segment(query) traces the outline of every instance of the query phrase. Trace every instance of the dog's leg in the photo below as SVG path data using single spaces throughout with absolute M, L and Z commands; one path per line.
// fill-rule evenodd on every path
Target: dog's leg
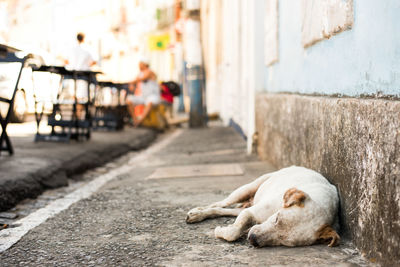
M 209 211 L 210 209 L 215 208 L 225 208 L 237 203 L 241 203 L 253 197 L 260 186 L 264 182 L 274 173 L 268 173 L 258 178 L 252 182 L 248 184 L 242 186 L 235 190 L 225 199 L 221 201 L 217 202 L 205 207 L 198 207 L 193 209 L 189 211 L 187 215 L 186 222 L 192 223 L 201 221 L 207 218 L 211 218 L 211 215 L 206 215 L 215 212 L 213 211 Z M 243 207 L 237 209 L 231 209 L 239 212 L 245 208 Z M 221 215 L 219 216 L 238 216 L 236 215 Z M 217 215 L 213 217 L 218 217 Z
M 215 232 L 215 237 L 226 240 L 227 241 L 234 241 L 238 239 L 244 232 L 254 224 L 254 218 L 252 213 L 249 207 L 249 209 L 244 209 L 238 216 L 234 223 L 228 226 L 224 227 L 219 227 L 221 226 L 216 227 Z
M 226 208 L 214 207 L 212 208 L 196 208 L 191 210 L 188 214 L 186 220 L 187 223 L 193 223 L 202 221 L 208 218 L 213 218 L 227 216 L 238 216 L 243 209 L 244 208 Z
M 263 175 L 258 178 L 252 182 L 242 186 L 233 191 L 227 198 L 221 201 L 212 204 L 207 207 L 227 207 L 232 205 L 236 203 L 241 203 L 253 197 L 258 189 L 273 173 L 269 173 L 264 175 Z

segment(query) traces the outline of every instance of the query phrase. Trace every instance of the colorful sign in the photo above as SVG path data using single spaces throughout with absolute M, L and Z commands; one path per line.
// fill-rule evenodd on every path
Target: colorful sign
M 170 43 L 170 35 L 168 34 L 161 34 L 159 35 L 149 35 L 148 40 L 148 44 L 150 51 L 159 51 L 166 50 L 168 47 Z

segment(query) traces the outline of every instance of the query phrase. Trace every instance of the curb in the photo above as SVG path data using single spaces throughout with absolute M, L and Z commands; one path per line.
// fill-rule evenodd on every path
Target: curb
M 72 178 L 74 175 L 78 175 L 86 171 L 100 166 L 131 151 L 140 150 L 146 148 L 156 139 L 157 133 L 154 131 L 149 131 L 128 143 L 107 144 L 86 150 L 76 156 L 72 159 L 60 160 L 49 166 L 42 168 L 37 171 L 23 174 L 19 177 L 14 177 L 11 179 L 3 181 L 0 185 L 0 211 L 4 211 L 13 207 L 25 198 L 35 198 L 45 190 L 69 185 L 68 184 L 68 178 Z

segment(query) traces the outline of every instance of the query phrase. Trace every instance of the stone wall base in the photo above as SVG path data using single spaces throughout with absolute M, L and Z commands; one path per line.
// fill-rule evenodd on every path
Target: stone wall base
M 258 133 L 258 153 L 264 159 L 269 161 L 278 168 L 293 165 L 305 166 L 320 172 L 339 188 L 340 200 L 341 233 L 350 237 L 358 249 L 371 260 L 375 259 L 384 265 L 397 265 L 400 261 L 400 101 L 373 99 L 341 98 L 305 96 L 290 94 L 272 94 L 264 93 L 256 96 L 256 129 Z

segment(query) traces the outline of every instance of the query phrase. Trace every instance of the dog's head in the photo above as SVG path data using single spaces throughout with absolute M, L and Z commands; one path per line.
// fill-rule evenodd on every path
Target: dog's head
M 320 205 L 314 201 L 305 193 L 295 188 L 287 190 L 283 197 L 283 207 L 270 217 L 268 220 L 261 224 L 253 226 L 248 233 L 248 238 L 251 244 L 256 247 L 281 245 L 290 246 L 310 245 L 319 242 L 329 242 L 329 246 L 334 246 L 339 243 L 340 237 L 332 227 L 326 223 L 327 220 L 332 222 L 335 215 L 326 214 L 333 211 L 327 211 Z M 338 206 L 334 202 L 334 206 Z M 331 201 L 337 201 L 335 199 Z

